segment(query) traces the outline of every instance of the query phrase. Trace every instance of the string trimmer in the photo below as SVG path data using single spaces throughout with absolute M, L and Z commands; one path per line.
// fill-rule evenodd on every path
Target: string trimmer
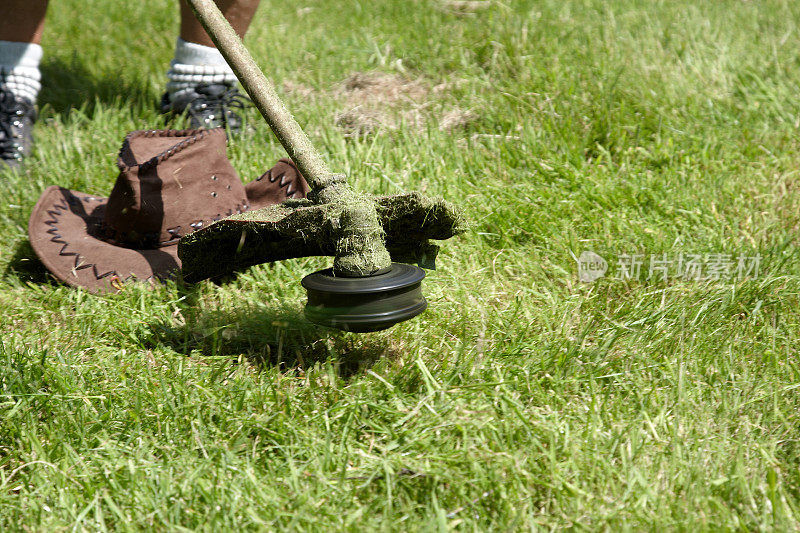
M 420 289 L 425 272 L 413 263 L 430 266 L 439 248 L 428 239 L 446 239 L 463 231 L 463 220 L 455 208 L 444 200 L 427 198 L 416 193 L 385 197 L 375 197 L 359 193 L 349 186 L 344 175 L 331 172 L 304 132 L 289 112 L 236 34 L 212 0 L 187 0 L 202 25 L 235 73 L 241 84 L 311 187 L 307 200 L 288 200 L 282 204 L 224 219 L 182 238 L 178 246 L 185 280 L 192 281 L 215 277 L 259 263 L 315 255 L 334 255 L 333 267 L 306 276 L 301 282 L 309 295 L 305 313 L 308 319 L 319 324 L 357 332 L 381 330 L 420 314 L 428 305 Z

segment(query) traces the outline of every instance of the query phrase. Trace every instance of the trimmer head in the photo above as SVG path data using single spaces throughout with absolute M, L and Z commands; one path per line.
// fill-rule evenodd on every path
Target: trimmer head
M 369 332 L 387 329 L 395 324 L 417 316 L 427 308 L 427 302 L 421 291 L 421 283 L 426 273 L 417 266 L 401 263 L 392 263 L 391 268 L 385 273 L 360 278 L 334 276 L 331 268 L 318 271 L 303 278 L 302 283 L 308 294 L 308 302 L 305 308 L 305 314 L 308 320 L 317 324 L 353 332 Z

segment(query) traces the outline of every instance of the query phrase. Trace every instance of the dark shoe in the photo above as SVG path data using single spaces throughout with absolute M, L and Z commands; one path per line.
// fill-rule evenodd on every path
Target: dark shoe
M 224 84 L 205 84 L 197 86 L 194 90 L 186 91 L 179 95 L 175 100 L 171 101 L 168 93 L 164 94 L 161 101 L 161 112 L 165 114 L 181 115 L 186 114 L 190 120 L 190 127 L 194 129 L 224 127 L 235 133 L 241 129 L 242 119 L 239 113 L 243 110 L 248 99 L 240 93 L 235 87 Z
M 0 89 L 0 167 L 5 166 L 13 167 L 19 165 L 23 158 L 31 153 L 33 145 L 32 129 L 37 116 L 34 104 L 28 100 L 17 96 L 7 89 Z

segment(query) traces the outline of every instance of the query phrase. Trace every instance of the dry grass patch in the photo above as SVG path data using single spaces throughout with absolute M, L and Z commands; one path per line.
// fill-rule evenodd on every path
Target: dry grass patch
M 335 94 L 344 97 L 347 102 L 355 104 L 375 104 L 390 105 L 400 103 L 420 104 L 424 101 L 432 90 L 429 82 L 421 78 L 412 79 L 401 75 L 376 72 L 357 72 L 352 74 L 335 89 Z
M 333 98 L 338 109 L 335 114 L 335 124 L 347 136 L 363 136 L 373 134 L 381 130 L 394 131 L 404 124 L 421 128 L 432 122 L 442 131 L 450 133 L 465 129 L 479 118 L 477 112 L 459 107 L 450 107 L 437 101 L 437 97 L 446 93 L 453 87 L 453 83 L 434 83 L 422 77 L 413 78 L 405 75 L 380 72 L 355 72 L 333 87 L 327 95 Z M 286 81 L 282 84 L 285 92 L 308 101 L 323 96 L 320 91 L 301 83 Z

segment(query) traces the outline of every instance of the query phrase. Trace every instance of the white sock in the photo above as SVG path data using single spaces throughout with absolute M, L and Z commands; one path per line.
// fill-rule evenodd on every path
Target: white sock
M 232 85 L 236 82 L 236 77 L 220 53 L 216 48 L 188 42 L 178 38 L 175 49 L 175 54 L 167 74 L 168 79 L 167 88 L 171 101 L 182 93 L 194 89 L 197 85 L 217 83 Z
M 0 41 L 0 86 L 10 91 L 16 96 L 27 99 L 35 103 L 41 86 L 40 82 L 41 76 L 39 65 L 42 55 L 42 49 L 40 45 L 31 43 L 6 41 Z

